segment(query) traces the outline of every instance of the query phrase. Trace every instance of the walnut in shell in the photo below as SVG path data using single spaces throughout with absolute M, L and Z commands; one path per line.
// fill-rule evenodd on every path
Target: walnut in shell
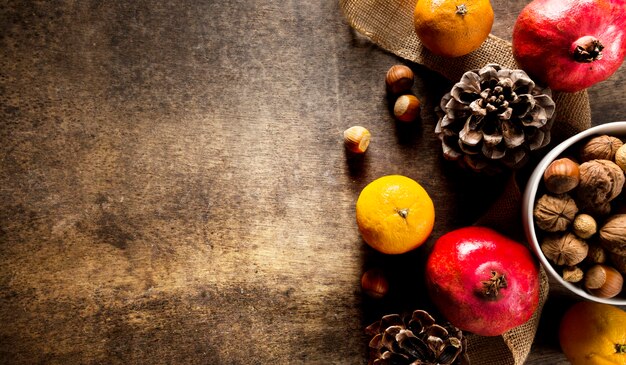
M 617 151 L 614 159 L 617 165 L 625 172 L 626 172 L 626 145 L 622 145 Z
M 590 244 L 589 247 L 588 253 L 586 259 L 586 261 L 596 264 L 599 264 L 604 263 L 607 261 L 607 257 L 608 255 L 605 249 L 599 245 L 595 244 Z
M 548 236 L 544 239 L 541 245 L 541 249 L 545 256 L 552 262 L 557 265 L 573 266 L 578 264 L 586 258 L 588 251 L 588 244 L 573 234 L 568 232 L 562 235 L 557 234 Z
M 579 168 L 580 172 L 580 182 L 577 191 L 578 204 L 580 208 L 593 214 L 608 214 L 607 205 L 620 194 L 623 188 L 626 179 L 623 170 L 613 162 L 608 160 L 593 160 L 581 164 Z
M 599 231 L 600 243 L 605 249 L 617 255 L 626 256 L 626 214 L 618 214 L 611 217 L 607 220 Z
M 623 144 L 621 140 L 615 137 L 606 135 L 590 138 L 581 149 L 581 160 L 584 162 L 598 159 L 613 160 L 616 152 Z
M 549 232 L 554 232 L 565 231 L 575 218 L 578 211 L 576 203 L 568 194 L 564 194 L 556 196 L 545 194 L 536 203 L 533 213 L 535 222 L 540 229 Z
M 579 282 L 583 279 L 584 275 L 584 273 L 582 269 L 576 266 L 571 266 L 573 267 L 566 267 L 563 269 L 562 276 L 563 280 L 567 281 L 568 282 L 575 283 Z

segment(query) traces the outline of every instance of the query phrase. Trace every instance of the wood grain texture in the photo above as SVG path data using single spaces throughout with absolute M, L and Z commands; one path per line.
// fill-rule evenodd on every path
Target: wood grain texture
M 7 2 L 0 9 L 0 324 L 0 364 L 265 364 L 269 363 L 364 364 L 367 341 L 362 329 L 381 314 L 426 305 L 420 281 L 422 250 L 396 257 L 383 257 L 364 246 L 354 223 L 354 204 L 360 190 L 370 181 L 385 174 L 404 174 L 417 180 L 432 194 L 438 219 L 430 243 L 446 231 L 473 223 L 503 189 L 504 178 L 468 177 L 443 161 L 433 130 L 436 120 L 433 108 L 451 83 L 415 64 L 417 95 L 424 102 L 420 122 L 412 125 L 396 124 L 390 116 L 383 81 L 387 68 L 402 61 L 372 45 L 350 29 L 343 20 L 336 1 L 239 1 L 103 2 L 95 1 Z M 556 290 L 549 300 L 536 347 L 528 364 L 565 363 L 553 336 L 559 313 L 574 299 Z M 623 118 L 626 114 L 626 72 L 623 68 L 610 80 L 589 90 L 597 123 Z M 378 302 L 363 297 L 359 285 L 360 274 L 369 267 L 383 267 L 393 280 L 389 298 Z M 366 125 L 374 137 L 366 155 L 359 158 L 345 154 L 340 134 L 351 125 Z M 523 1 L 496 1 L 495 35 L 506 36 Z

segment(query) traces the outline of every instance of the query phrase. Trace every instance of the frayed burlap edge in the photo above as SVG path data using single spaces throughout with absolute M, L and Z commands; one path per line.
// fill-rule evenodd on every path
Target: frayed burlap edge
M 380 47 L 404 59 L 423 65 L 455 82 L 467 71 L 481 68 L 488 63 L 496 63 L 511 69 L 519 68 L 513 56 L 511 44 L 507 41 L 491 35 L 485 41 L 479 49 L 465 56 L 454 58 L 446 58 L 435 55 L 424 48 L 414 32 L 413 19 L 413 10 L 417 0 L 339 0 L 340 7 L 350 25 Z M 528 322 L 507 332 L 501 336 L 487 337 L 468 334 L 468 354 L 472 364 L 489 365 L 520 365 L 524 363 L 530 351 L 538 327 L 542 309 L 548 296 L 549 288 L 548 280 L 544 269 L 540 267 L 540 298 L 539 307 Z M 591 115 L 588 96 L 585 90 L 577 93 L 553 93 L 553 98 L 556 104 L 556 115 L 552 130 L 552 144 L 559 142 L 591 125 Z M 521 199 L 520 189 L 513 177 L 501 197 L 487 213 L 493 215 L 480 220 L 477 224 L 496 225 L 495 217 L 501 222 L 510 223 L 511 215 L 516 216 L 519 210 Z

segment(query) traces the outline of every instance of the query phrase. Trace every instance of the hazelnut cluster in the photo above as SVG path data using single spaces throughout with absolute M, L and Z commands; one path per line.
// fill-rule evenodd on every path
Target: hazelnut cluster
M 535 225 L 539 228 L 542 253 L 561 271 L 564 280 L 580 285 L 591 294 L 603 298 L 610 298 L 619 294 L 623 288 L 623 275 L 626 275 L 626 193 L 624 187 L 626 180 L 626 144 L 618 137 L 603 135 L 589 138 L 568 152 L 567 157 L 561 157 L 553 161 L 546 169 L 543 176 L 543 186 L 546 192 L 536 201 L 533 213 Z
M 414 74 L 410 67 L 403 65 L 394 65 L 387 72 L 385 80 L 388 94 L 394 99 L 393 112 L 395 118 L 402 122 L 412 122 L 419 116 L 421 101 L 414 95 L 410 93 L 414 83 Z
M 385 79 L 386 88 L 388 95 L 393 102 L 393 116 L 399 121 L 407 123 L 411 122 L 417 119 L 419 115 L 421 102 L 411 91 L 414 84 L 414 73 L 408 66 L 402 65 L 393 65 L 387 72 Z M 365 153 L 370 143 L 372 137 L 370 131 L 362 126 L 352 126 L 343 132 L 344 145 L 350 153 L 359 155 Z

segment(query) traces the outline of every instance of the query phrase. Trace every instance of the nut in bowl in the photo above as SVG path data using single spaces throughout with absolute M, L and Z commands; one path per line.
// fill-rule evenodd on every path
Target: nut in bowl
M 626 305 L 626 287 L 623 283 L 626 272 L 626 172 L 620 157 L 626 151 L 626 121 L 603 124 L 578 133 L 553 148 L 538 164 L 529 179 L 523 196 L 522 215 L 526 236 L 535 253 L 550 276 L 569 290 L 583 298 L 602 303 L 617 305 Z

